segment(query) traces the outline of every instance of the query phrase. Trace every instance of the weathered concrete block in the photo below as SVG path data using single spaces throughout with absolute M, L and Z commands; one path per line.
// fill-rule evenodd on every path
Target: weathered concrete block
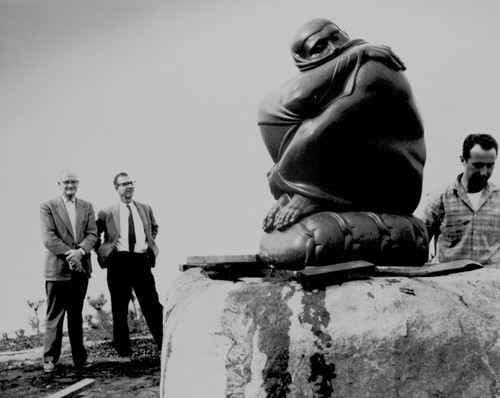
M 198 268 L 186 271 L 174 282 L 166 300 L 161 375 L 161 397 L 191 398 L 324 397 L 500 397 L 500 269 L 485 269 L 436 277 L 375 277 L 368 280 L 352 281 L 322 290 L 305 291 L 295 282 L 270 282 L 254 278 L 233 282 L 208 279 Z

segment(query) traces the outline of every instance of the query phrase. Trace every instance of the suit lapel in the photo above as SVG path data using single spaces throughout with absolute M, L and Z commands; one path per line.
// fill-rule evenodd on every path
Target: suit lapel
M 143 207 L 139 204 L 134 201 L 134 203 L 137 209 L 139 214 L 142 221 L 143 226 L 146 237 L 149 242 L 148 230 L 149 232 L 148 224 L 149 226 L 148 218 L 145 212 Z
M 56 209 L 58 213 L 68 230 L 75 240 L 76 242 L 76 240 L 69 216 L 65 205 L 62 198 L 59 198 Z
M 75 226 L 76 238 L 76 242 L 79 243 L 80 241 L 81 228 L 83 224 L 83 220 L 85 211 L 85 208 L 82 202 L 76 199 L 75 198 L 75 203 L 76 213 L 75 220 L 76 224 Z
M 111 214 L 112 212 L 112 217 L 115 224 L 116 230 L 116 236 L 118 237 L 120 233 L 120 223 L 119 208 L 119 204 L 116 204 L 112 209 Z

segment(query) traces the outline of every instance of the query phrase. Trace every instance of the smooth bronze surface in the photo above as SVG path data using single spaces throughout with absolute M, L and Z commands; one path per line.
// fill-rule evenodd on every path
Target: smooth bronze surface
M 426 153 L 423 124 L 414 100 L 411 87 L 404 73 L 406 65 L 388 46 L 373 45 L 359 39 L 351 40 L 345 31 L 327 19 L 319 18 L 307 22 L 296 32 L 291 44 L 291 53 L 299 72 L 278 90 L 267 95 L 259 104 L 258 123 L 265 144 L 275 164 L 267 173 L 271 192 L 277 201 L 264 217 L 260 255 L 264 262 L 280 268 L 299 269 L 308 266 L 333 264 L 344 261 L 363 260 L 393 264 L 397 261 L 412 265 L 422 266 L 428 259 L 428 238 L 424 228 L 410 217 L 420 201 Z M 376 222 L 383 216 L 390 223 L 390 233 L 384 231 L 385 226 Z M 352 222 L 343 226 L 344 218 Z M 353 243 L 351 231 L 357 236 Z
M 338 212 L 351 211 L 370 211 L 380 213 L 411 214 L 419 203 L 422 187 L 423 169 L 426 157 L 422 120 L 416 106 L 410 85 L 404 73 L 405 65 L 389 47 L 370 44 L 362 40 L 352 40 L 336 25 L 326 19 L 316 19 L 309 22 L 299 29 L 291 46 L 293 59 L 300 71 L 278 90 L 267 95 L 259 104 L 258 123 L 265 144 L 275 164 L 268 173 L 269 186 L 277 202 L 264 218 L 264 230 L 285 229 L 302 217 L 322 209 Z

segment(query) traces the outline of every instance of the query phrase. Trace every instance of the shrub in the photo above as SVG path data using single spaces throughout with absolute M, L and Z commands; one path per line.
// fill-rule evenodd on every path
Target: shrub
M 40 335 L 40 320 L 38 315 L 38 311 L 41 306 L 45 301 L 44 299 L 36 301 L 27 300 L 28 305 L 33 309 L 35 313 L 35 317 L 30 317 L 29 320 L 31 328 L 35 331 L 36 331 L 37 335 Z

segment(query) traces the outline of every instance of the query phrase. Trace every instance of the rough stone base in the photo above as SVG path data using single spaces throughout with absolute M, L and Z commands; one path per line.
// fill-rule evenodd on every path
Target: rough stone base
M 197 268 L 184 272 L 173 284 L 166 301 L 161 376 L 161 397 L 192 398 L 255 397 L 385 397 L 500 397 L 500 269 L 484 269 L 437 277 L 376 277 L 368 280 L 352 281 L 323 290 L 305 291 L 295 282 L 271 282 L 251 278 L 237 282 L 210 280 Z

